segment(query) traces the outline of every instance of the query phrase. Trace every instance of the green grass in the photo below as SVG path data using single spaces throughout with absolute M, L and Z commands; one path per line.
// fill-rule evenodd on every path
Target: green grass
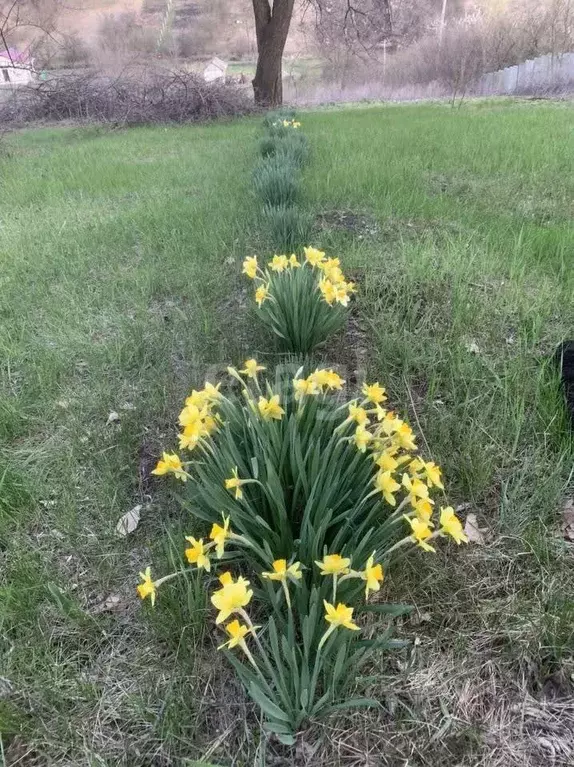
M 161 446 L 173 445 L 175 415 L 186 392 L 229 362 L 241 362 L 247 351 L 274 363 L 269 342 L 251 321 L 240 264 L 246 254 L 266 252 L 250 181 L 260 135 L 256 122 L 245 120 L 227 124 L 108 132 L 99 128 L 29 131 L 9 137 L 2 163 L 0 251 L 2 255 L 0 433 L 0 751 L 6 763 L 71 764 L 184 765 L 195 759 L 225 764 L 260 764 L 264 746 L 255 715 L 220 657 L 200 580 L 165 588 L 154 613 L 134 601 L 137 572 L 150 562 L 167 572 L 187 525 L 166 483 L 149 481 L 148 473 Z M 559 511 L 571 489 L 572 446 L 548 355 L 574 329 L 573 112 L 568 104 L 499 102 L 474 102 L 455 110 L 434 104 L 309 112 L 300 116 L 313 153 L 302 177 L 306 201 L 320 217 L 313 243 L 338 256 L 360 283 L 359 322 L 322 355 L 387 384 L 394 406 L 408 415 L 431 455 L 445 467 L 449 499 L 476 514 L 488 543 L 424 557 L 386 579 L 388 599 L 415 603 L 418 616 L 399 627 L 399 635 L 418 640 L 409 654 L 370 671 L 368 695 L 380 697 L 384 708 L 317 725 L 303 739 L 312 764 L 363 765 L 368 757 L 387 764 L 461 765 L 536 765 L 548 762 L 543 734 L 570 759 L 574 714 L 567 704 L 573 653 L 574 582 L 572 553 L 559 535 Z M 125 540 L 114 533 L 118 517 L 140 502 L 143 506 L 140 527 Z M 111 610 L 101 608 L 110 595 L 117 597 Z M 121 420 L 106 423 L 113 410 Z

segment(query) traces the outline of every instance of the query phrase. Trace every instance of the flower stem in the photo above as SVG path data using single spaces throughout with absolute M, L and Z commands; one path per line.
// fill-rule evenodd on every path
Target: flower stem
M 154 582 L 156 589 L 164 583 L 168 582 L 181 575 L 187 574 L 188 570 L 181 570 L 176 572 L 166 575 Z
M 241 648 L 252 665 L 258 673 L 261 673 L 259 668 L 252 655 L 244 639 L 240 644 Z
M 336 628 L 334 625 L 330 625 L 328 629 L 326 630 L 319 643 L 317 650 L 316 663 L 319 655 L 325 643 L 330 636 Z
M 285 596 L 287 606 L 290 614 L 291 614 L 292 610 L 292 608 L 289 591 L 288 586 L 286 580 L 282 580 L 282 586 Z

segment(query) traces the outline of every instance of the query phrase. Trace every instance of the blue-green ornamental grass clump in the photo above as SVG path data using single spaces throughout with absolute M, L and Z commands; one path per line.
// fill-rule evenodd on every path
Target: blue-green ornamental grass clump
M 281 110 L 265 116 L 264 125 L 267 133 L 260 141 L 259 148 L 262 159 L 254 170 L 253 177 L 255 190 L 264 204 L 262 214 L 273 247 L 283 251 L 294 250 L 308 240 L 311 228 L 311 216 L 301 203 L 302 191 L 300 171 L 309 160 L 309 146 L 307 138 L 300 129 L 302 124 L 295 119 L 295 113 L 290 110 Z
M 300 173 L 296 163 L 287 156 L 273 155 L 264 159 L 258 164 L 253 173 L 254 187 L 259 197 L 265 205 L 277 206 L 294 204 L 299 198 L 301 194 L 301 189 L 299 177 Z
M 298 249 L 301 244 L 310 240 L 314 217 L 312 213 L 298 205 L 280 205 L 276 206 L 268 205 L 263 208 L 263 215 L 272 248 L 277 252 L 292 252 Z

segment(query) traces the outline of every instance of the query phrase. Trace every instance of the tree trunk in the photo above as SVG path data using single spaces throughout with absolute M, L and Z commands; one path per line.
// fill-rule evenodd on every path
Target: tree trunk
M 279 106 L 283 100 L 282 83 L 282 57 L 288 33 L 293 10 L 294 0 L 273 0 L 272 8 L 268 0 L 253 0 L 258 52 L 257 66 L 253 84 L 255 102 L 262 106 Z
M 377 0 L 376 4 L 379 8 L 383 29 L 384 38 L 388 40 L 393 36 L 392 13 L 390 0 Z
M 388 52 L 394 53 L 397 48 L 397 41 L 394 39 L 393 34 L 392 9 L 390 0 L 377 0 L 377 6 L 379 9 L 382 29 L 381 30 L 382 42 L 383 40 L 385 59 Z

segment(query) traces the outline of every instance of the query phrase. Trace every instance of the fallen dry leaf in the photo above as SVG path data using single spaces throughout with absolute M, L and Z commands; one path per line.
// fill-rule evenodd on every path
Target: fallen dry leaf
M 423 612 L 421 613 L 417 612 L 413 612 L 410 617 L 410 621 L 411 625 L 416 626 L 425 623 L 432 621 L 432 616 L 430 612 Z
M 116 531 L 120 536 L 125 536 L 134 531 L 139 524 L 142 505 L 139 504 L 121 516 L 116 526 Z
M 113 411 L 109 413 L 106 425 L 116 422 L 120 420 L 120 417 L 118 413 L 114 411 Z
M 574 543 L 574 499 L 567 499 L 564 505 L 562 513 L 562 521 L 561 528 L 564 539 Z
M 91 608 L 91 615 L 96 615 L 105 612 L 113 611 L 118 609 L 122 607 L 122 600 L 119 594 L 111 594 L 105 599 L 99 602 Z
M 484 545 L 485 541 L 483 531 L 479 528 L 476 515 L 471 513 L 467 515 L 464 530 L 465 535 L 468 537 L 469 541 L 477 544 L 478 545 Z
M 480 348 L 475 340 L 471 340 L 465 344 L 467 351 L 474 354 L 479 354 L 480 352 Z

